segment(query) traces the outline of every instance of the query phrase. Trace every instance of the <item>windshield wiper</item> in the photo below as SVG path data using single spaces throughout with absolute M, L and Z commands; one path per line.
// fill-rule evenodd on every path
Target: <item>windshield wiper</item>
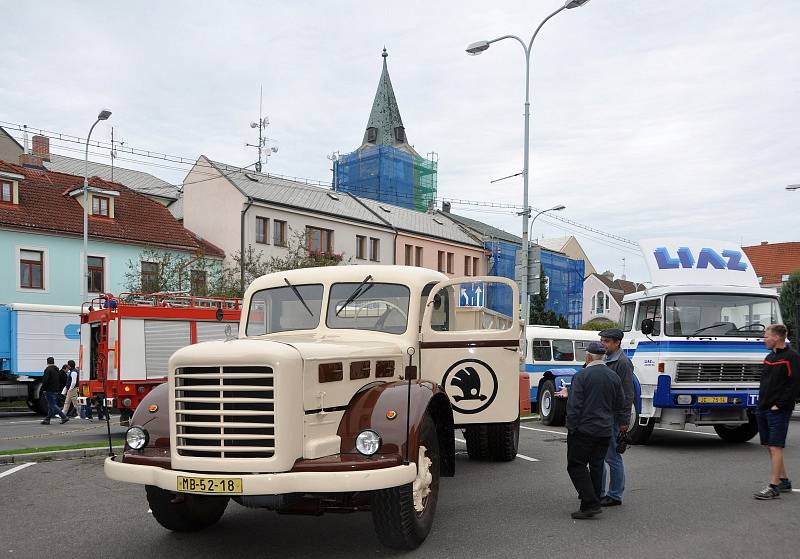
M 721 326 L 723 326 L 727 323 L 722 322 L 718 322 L 713 324 L 712 324 L 698 329 L 694 332 L 686 337 L 688 339 L 696 335 L 701 332 L 714 328 Z
M 290 287 L 297 298 L 313 318 L 314 315 L 312 311 L 307 304 L 297 288 L 290 283 L 288 279 L 284 278 L 285 283 Z
M 363 294 L 361 290 L 364 288 L 365 284 L 372 279 L 372 275 L 368 275 L 357 287 L 350 296 L 340 308 L 336 311 L 335 315 L 337 316 L 352 302 L 358 297 Z M 373 286 L 370 284 L 365 291 Z

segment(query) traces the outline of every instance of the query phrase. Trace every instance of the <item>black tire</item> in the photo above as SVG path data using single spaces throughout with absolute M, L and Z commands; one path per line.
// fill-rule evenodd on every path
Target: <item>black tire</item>
M 628 438 L 631 444 L 636 445 L 643 445 L 647 443 L 654 430 L 655 422 L 655 418 L 649 418 L 649 419 L 646 425 L 639 425 L 639 416 L 634 403 L 631 412 L 631 419 L 628 432 Z
M 746 442 L 752 439 L 758 432 L 758 427 L 754 416 L 750 414 L 748 423 L 740 425 L 715 425 L 714 428 L 718 436 L 723 440 L 727 442 L 738 443 Z
M 178 494 L 153 486 L 145 486 L 148 503 L 153 516 L 163 527 L 176 532 L 192 532 L 204 529 L 218 522 L 225 510 L 230 498 L 226 496 L 214 496 L 198 495 L 186 493 Z M 181 502 L 172 502 L 179 499 Z
M 414 550 L 424 541 L 431 529 L 438 499 L 440 470 L 440 459 L 438 439 L 434 422 L 430 415 L 426 415 L 421 427 L 420 445 L 426 447 L 426 456 L 431 460 L 430 471 L 431 477 L 430 492 L 423 501 L 423 509 L 420 513 L 415 509 L 413 483 L 387 489 L 377 490 L 372 493 L 372 518 L 379 541 L 387 547 L 404 550 Z
M 487 424 L 478 424 L 476 425 L 470 425 L 465 428 L 464 432 L 467 449 L 468 459 L 478 461 L 486 461 L 490 460 L 491 453 L 489 443 L 489 429 Z
M 563 426 L 565 422 L 566 412 L 566 399 L 553 396 L 556 392 L 554 380 L 547 380 L 543 382 L 542 387 L 538 393 L 538 406 L 542 424 L 550 426 Z
M 44 391 L 40 389 L 42 384 L 38 382 L 28 386 L 28 396 L 26 402 L 27 405 L 30 410 L 40 415 L 48 415 L 49 407 Z
M 515 459 L 517 453 L 519 437 L 519 419 L 509 423 L 468 425 L 465 429 L 465 437 L 468 456 L 471 460 L 482 461 L 511 461 Z

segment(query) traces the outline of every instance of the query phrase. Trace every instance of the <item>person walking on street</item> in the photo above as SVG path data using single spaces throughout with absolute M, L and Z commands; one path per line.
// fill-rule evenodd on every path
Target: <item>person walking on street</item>
M 599 342 L 591 342 L 586 349 L 586 367 L 573 376 L 567 403 L 566 426 L 568 431 L 567 442 L 567 470 L 581 501 L 580 510 L 572 513 L 573 519 L 589 519 L 602 512 L 599 496 L 602 490 L 602 474 L 605 456 L 610 443 L 612 428 L 616 422 L 620 431 L 627 432 L 631 409 L 625 405 L 625 400 L 619 376 L 604 364 L 605 347 Z
M 47 357 L 47 366 L 44 371 L 42 381 L 42 389 L 45 393 L 48 404 L 48 413 L 45 419 L 41 423 L 46 425 L 50 423 L 51 418 L 57 415 L 61 418 L 61 424 L 67 423 L 68 419 L 61 409 L 59 399 L 59 395 L 63 387 L 62 384 L 61 373 L 56 365 L 53 357 Z
M 780 324 L 773 324 L 766 328 L 764 335 L 765 346 L 772 351 L 765 357 L 759 388 L 759 397 L 756 415 L 761 446 L 767 447 L 771 463 L 771 478 L 768 486 L 753 495 L 757 500 L 769 500 L 779 498 L 781 492 L 792 492 L 792 484 L 786 471 L 784 460 L 784 448 L 789 425 L 795 405 L 795 401 L 800 393 L 800 353 L 786 346 L 787 328 Z
M 68 384 L 64 387 L 65 402 L 62 410 L 69 418 L 70 406 L 74 404 L 74 409 L 78 410 L 80 405 L 78 399 L 78 382 L 79 384 L 78 372 L 75 367 L 75 363 L 73 360 L 69 360 L 67 364 L 68 370 Z
M 601 342 L 605 348 L 605 364 L 619 376 L 621 383 L 627 410 L 632 410 L 635 393 L 633 378 L 633 366 L 630 360 L 624 353 L 621 347 L 623 336 L 622 330 L 614 328 L 599 332 Z M 622 455 L 617 452 L 617 437 L 619 433 L 619 427 L 615 422 L 611 434 L 611 439 L 605 459 L 609 472 L 608 489 L 601 494 L 600 504 L 605 507 L 621 505 L 625 486 L 625 473 Z M 604 467 L 602 479 L 602 487 L 606 489 L 606 471 Z

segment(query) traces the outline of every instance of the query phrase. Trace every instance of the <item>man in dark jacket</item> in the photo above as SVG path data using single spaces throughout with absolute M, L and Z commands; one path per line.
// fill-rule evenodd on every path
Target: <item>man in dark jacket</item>
M 48 413 L 45 419 L 41 423 L 46 425 L 50 423 L 51 418 L 57 415 L 61 418 L 61 424 L 67 423 L 68 419 L 61 409 L 59 396 L 63 388 L 62 376 L 59 369 L 55 364 L 54 357 L 47 357 L 47 366 L 44 371 L 42 381 L 42 386 L 41 390 L 43 390 L 48 403 Z
M 616 422 L 621 432 L 627 431 L 630 415 L 630 408 L 626 406 L 619 376 L 602 362 L 606 348 L 599 342 L 591 342 L 587 348 L 585 368 L 573 377 L 567 404 L 566 426 L 568 430 L 567 445 L 567 470 L 581 500 L 580 510 L 571 514 L 574 519 L 589 519 L 602 512 L 599 497 L 602 490 L 602 472 L 613 426 Z
M 759 400 L 756 416 L 761 444 L 767 447 L 771 461 L 771 479 L 769 485 L 762 490 L 754 494 L 755 499 L 768 500 L 779 498 L 781 492 L 792 492 L 792 484 L 787 475 L 784 460 L 784 447 L 790 421 L 800 389 L 800 353 L 786 346 L 787 328 L 783 325 L 775 324 L 765 328 L 764 343 L 771 351 L 765 359 L 759 389 Z
M 633 366 L 630 360 L 624 353 L 621 347 L 623 336 L 622 330 L 614 328 L 604 330 L 599 333 L 601 342 L 606 349 L 605 364 L 616 373 L 620 379 L 627 409 L 632 410 L 635 393 L 633 378 Z M 611 439 L 605 459 L 609 472 L 608 490 L 600 498 L 601 505 L 606 507 L 621 505 L 625 484 L 625 474 L 622 454 L 618 454 L 616 441 L 619 431 L 617 424 L 612 427 Z M 604 467 L 603 471 L 602 488 L 606 487 L 606 473 Z

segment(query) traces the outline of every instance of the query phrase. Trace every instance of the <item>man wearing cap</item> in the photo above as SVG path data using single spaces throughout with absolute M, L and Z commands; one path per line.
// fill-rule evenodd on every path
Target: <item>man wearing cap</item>
M 623 333 L 620 329 L 613 328 L 599 331 L 600 340 L 605 348 L 605 364 L 619 376 L 625 398 L 625 404 L 628 410 L 632 409 L 635 393 L 633 381 L 633 366 L 630 360 L 621 348 Z M 621 505 L 625 483 L 625 475 L 622 455 L 617 452 L 616 442 L 619 429 L 615 423 L 611 435 L 611 439 L 605 459 L 609 472 L 608 490 L 603 492 L 601 499 L 601 505 L 605 507 Z M 602 487 L 606 488 L 606 473 L 604 467 L 603 472 Z
M 600 500 L 604 459 L 610 442 L 612 430 L 615 424 L 619 426 L 619 430 L 626 432 L 630 418 L 630 408 L 625 405 L 625 400 L 619 376 L 602 362 L 606 349 L 600 342 L 591 342 L 586 349 L 586 367 L 573 377 L 567 404 L 566 425 L 568 431 L 567 444 L 567 470 L 581 501 L 580 510 L 572 513 L 573 519 L 588 519 L 602 513 Z

